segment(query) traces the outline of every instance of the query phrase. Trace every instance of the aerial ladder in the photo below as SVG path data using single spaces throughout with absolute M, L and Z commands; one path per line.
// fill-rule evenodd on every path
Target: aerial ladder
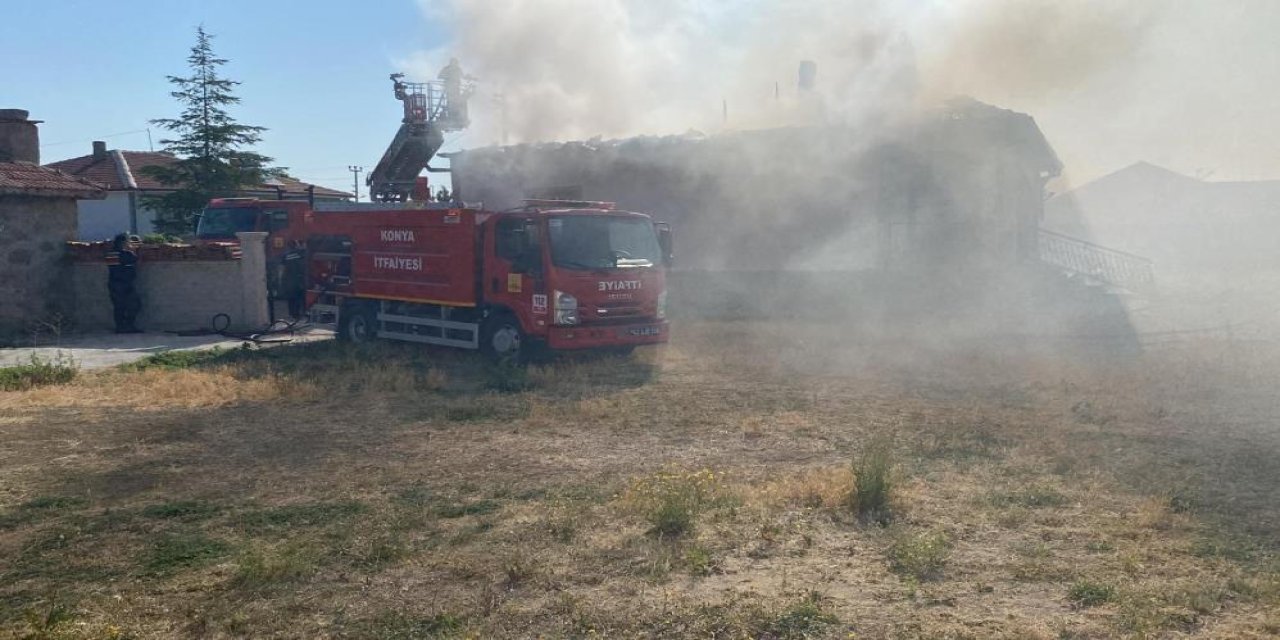
M 430 167 L 430 161 L 444 143 L 444 132 L 464 130 L 469 124 L 467 101 L 474 89 L 471 79 L 464 75 L 456 59 L 443 68 L 437 81 L 419 83 L 403 82 L 404 73 L 391 74 L 395 97 L 403 103 L 404 116 L 400 127 L 381 159 L 366 180 L 371 200 L 375 202 L 402 202 L 408 199 L 422 170 L 447 173 L 449 169 Z

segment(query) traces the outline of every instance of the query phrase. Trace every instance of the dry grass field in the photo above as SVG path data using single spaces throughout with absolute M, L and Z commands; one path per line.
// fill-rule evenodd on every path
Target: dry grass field
M 574 359 L 522 370 L 486 366 L 474 355 L 396 344 L 360 349 L 329 343 L 201 356 L 173 356 L 29 390 L 0 392 L 0 635 L 22 638 L 433 638 L 1165 638 L 1256 638 L 1280 636 L 1280 352 L 1274 344 L 1180 343 L 1133 358 L 1064 358 L 991 348 L 905 353 L 899 345 L 841 343 L 838 327 L 683 322 L 672 345 L 629 359 Z

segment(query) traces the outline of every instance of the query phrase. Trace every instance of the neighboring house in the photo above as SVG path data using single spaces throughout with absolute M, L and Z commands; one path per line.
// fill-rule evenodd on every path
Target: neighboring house
M 149 195 L 161 195 L 174 189 L 160 183 L 143 171 L 143 167 L 168 165 L 176 161 L 176 157 L 165 153 L 107 149 L 104 142 L 94 141 L 92 154 L 51 163 L 45 166 L 76 176 L 107 185 L 109 190 L 106 199 L 81 201 L 79 207 L 79 240 L 100 240 L 124 231 L 145 234 L 153 230 L 153 213 L 145 207 L 143 197 Z M 265 184 L 236 193 L 238 197 L 301 199 L 313 197 L 317 200 L 340 201 L 352 199 L 352 194 L 305 183 L 290 177 L 272 178 Z
M 1046 204 L 1045 228 L 1084 238 L 1111 247 L 1152 258 L 1161 273 L 1182 277 L 1230 278 L 1266 272 L 1280 273 L 1280 181 L 1223 182 L 1198 179 L 1141 161 L 1050 199 Z
M 42 321 L 57 325 L 59 317 L 67 318 L 74 302 L 71 298 L 70 275 L 65 243 L 77 236 L 77 202 L 96 202 L 105 196 L 104 186 L 39 165 L 37 121 L 28 120 L 28 111 L 4 108 L 0 113 L 0 302 L 0 344 L 24 337 Z

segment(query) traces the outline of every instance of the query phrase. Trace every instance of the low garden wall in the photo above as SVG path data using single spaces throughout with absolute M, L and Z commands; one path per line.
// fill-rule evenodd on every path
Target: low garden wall
M 233 330 L 250 330 L 264 327 L 269 323 L 265 250 L 266 233 L 240 233 L 240 246 L 202 247 L 144 247 L 140 252 L 137 287 L 142 303 L 137 325 L 146 331 L 184 331 L 211 327 L 213 316 L 227 313 Z M 75 297 L 74 326 L 81 331 L 113 330 L 112 307 L 107 288 L 108 268 L 105 261 L 106 246 L 73 243 L 69 250 L 72 257 L 72 285 Z

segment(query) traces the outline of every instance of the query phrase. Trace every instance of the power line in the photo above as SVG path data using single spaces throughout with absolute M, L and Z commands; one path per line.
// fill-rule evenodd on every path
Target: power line
M 86 141 L 90 142 L 127 135 L 141 133 L 149 133 L 149 129 L 141 129 L 115 133 L 96 137 L 89 139 L 81 139 L 41 144 L 40 148 L 70 144 L 81 144 Z

